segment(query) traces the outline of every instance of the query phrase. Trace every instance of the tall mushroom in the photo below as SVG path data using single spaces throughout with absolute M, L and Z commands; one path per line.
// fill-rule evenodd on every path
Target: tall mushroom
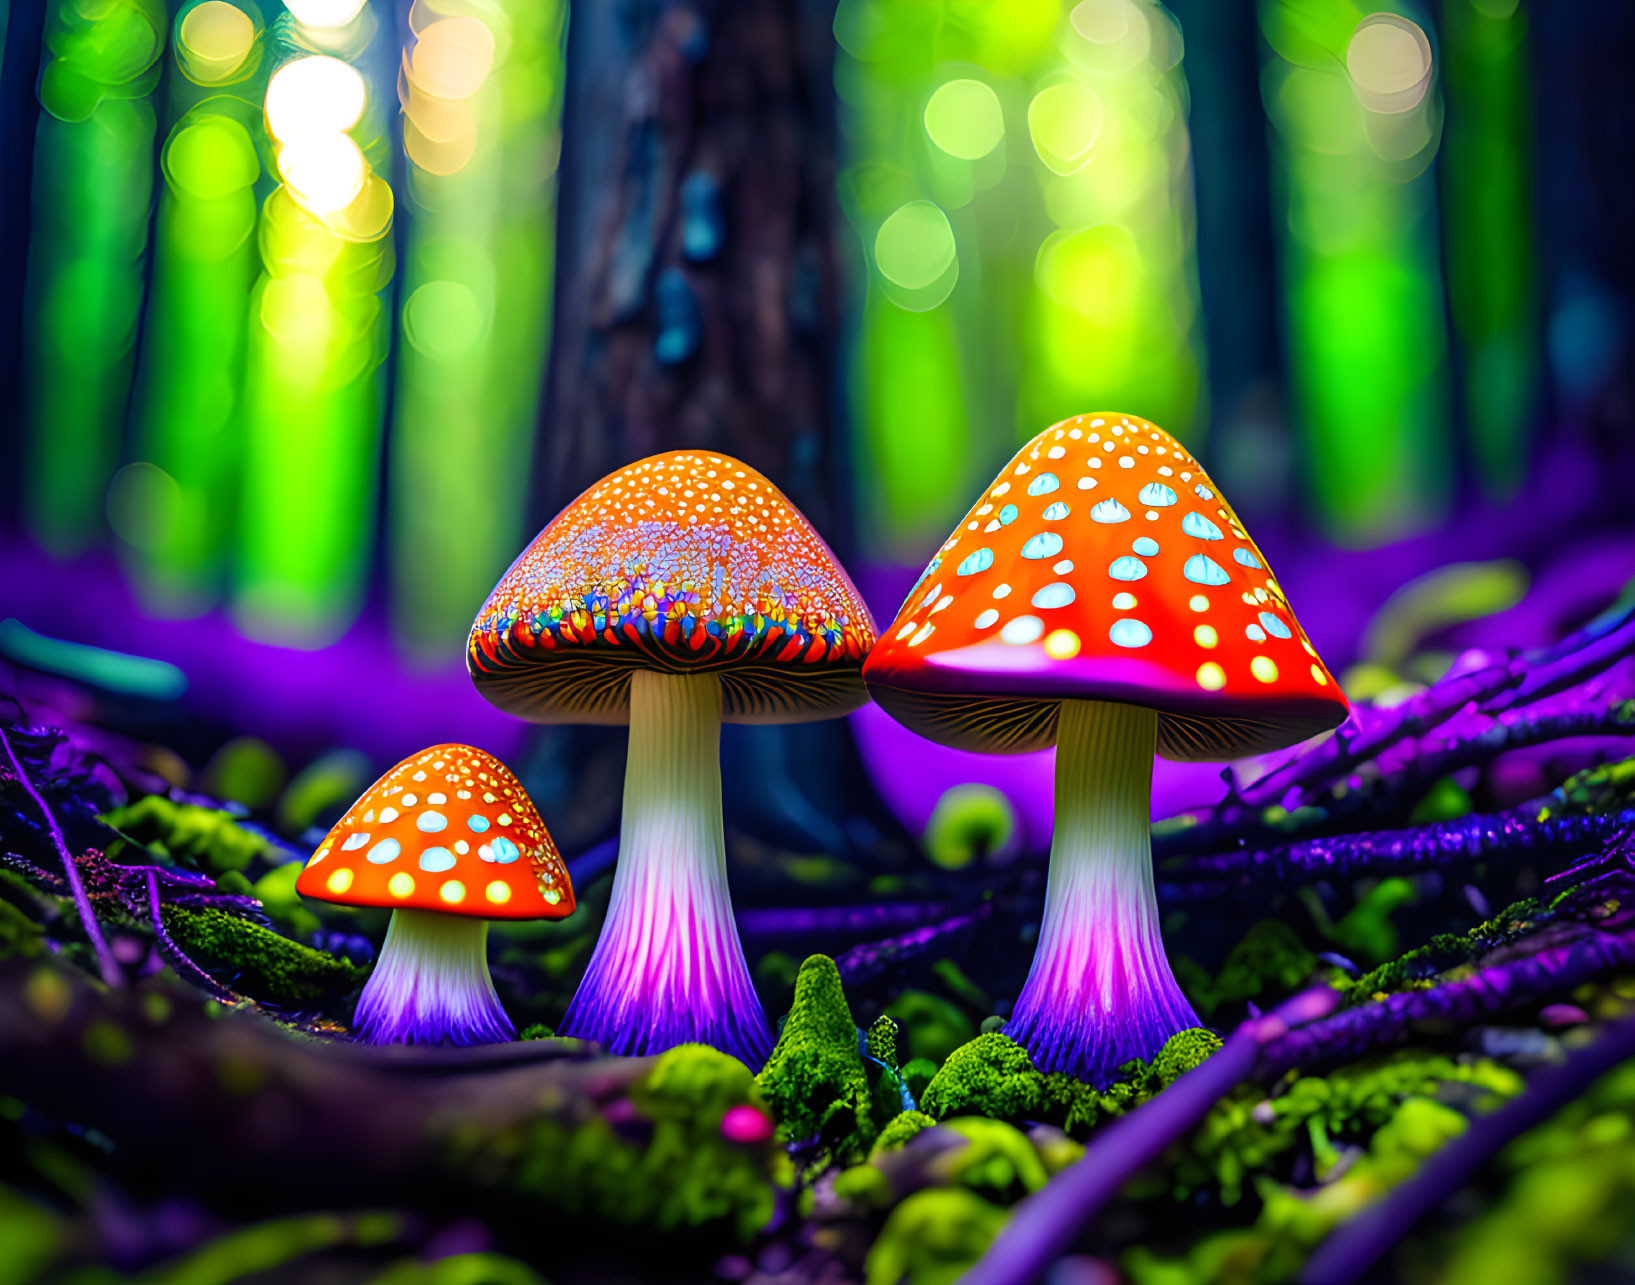
M 1341 723 L 1349 705 L 1303 633 L 1262 556 L 1194 457 L 1170 435 L 1139 417 L 1107 413 L 1079 416 L 1045 429 L 1012 458 L 932 561 L 864 667 L 875 701 L 913 731 L 956 747 L 1008 754 L 1056 745 L 1056 818 L 1043 921 L 1031 970 L 1006 1029 L 1043 1068 L 1103 1082 L 1122 1061 L 1154 1055 L 1170 1035 L 1197 1022 L 1173 978 L 1160 935 L 1150 855 L 1149 812 L 1153 754 L 1184 761 L 1224 760 L 1279 749 Z
M 575 901 L 568 873 L 530 798 L 512 773 L 492 755 L 464 744 L 442 744 L 409 756 L 380 778 L 327 834 L 296 881 L 299 894 L 343 905 L 393 908 L 383 948 L 356 1007 L 353 1030 L 364 1043 L 470 1044 L 509 1041 L 515 1031 L 494 990 L 485 955 L 489 920 L 561 918 L 573 913 Z
M 725 864 L 718 748 L 720 723 L 795 723 L 845 714 L 868 699 L 859 672 L 875 631 L 867 609 L 825 543 L 771 481 L 729 456 L 677 450 L 638 461 L 592 485 L 551 522 L 513 564 L 483 606 L 469 635 L 468 664 L 477 689 L 501 708 L 536 721 L 629 724 L 629 742 L 619 857 L 606 923 L 561 1029 L 626 1054 L 655 1053 L 684 1042 L 705 1042 L 758 1067 L 771 1048 L 771 1034 L 753 990 L 732 915 Z

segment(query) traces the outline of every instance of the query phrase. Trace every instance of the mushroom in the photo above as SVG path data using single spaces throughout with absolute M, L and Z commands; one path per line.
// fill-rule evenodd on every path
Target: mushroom
M 776 487 L 759 473 L 729 456 L 676 450 L 637 461 L 594 484 L 559 514 L 512 565 L 479 612 L 469 639 L 468 662 L 477 690 L 502 709 L 541 722 L 629 724 L 629 740 L 619 858 L 607 918 L 588 968 L 560 1029 L 625 1054 L 656 1053 L 684 1042 L 708 1043 L 756 1068 L 771 1049 L 771 1032 L 755 995 L 734 924 L 725 866 L 719 759 L 720 723 L 795 723 L 845 714 L 867 701 L 860 665 L 876 634 L 868 610 L 826 544 Z
M 1194 457 L 1168 433 L 1135 416 L 1105 413 L 1070 418 L 1038 434 L 1014 456 L 937 553 L 864 666 L 874 700 L 909 729 L 953 747 L 1009 754 L 1056 745 L 1056 815 L 1044 915 L 1031 970 L 1005 1031 L 1043 1068 L 1102 1083 L 1129 1058 L 1152 1058 L 1172 1033 L 1198 1024 L 1174 979 L 1161 942 L 1150 855 L 1149 813 L 1153 752 L 1181 761 L 1225 760 L 1280 749 L 1341 723 L 1349 705 L 1300 627 L 1263 557 Z
M 464 744 L 442 744 L 409 756 L 376 781 L 327 834 L 296 881 L 299 894 L 343 905 L 391 907 L 393 911 L 379 959 L 361 994 L 353 1021 L 358 1039 L 372 1043 L 476 1044 L 511 1040 L 515 1031 L 494 990 L 485 955 L 489 920 L 561 918 L 573 913 L 575 901 L 568 873 L 529 796 L 513 774 L 492 755 Z

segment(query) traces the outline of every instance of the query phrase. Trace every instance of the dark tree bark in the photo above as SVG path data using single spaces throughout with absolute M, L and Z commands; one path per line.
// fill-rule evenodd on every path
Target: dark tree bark
M 736 456 L 771 477 L 831 541 L 845 542 L 845 454 L 836 427 L 834 376 L 837 327 L 831 5 L 795 0 L 610 0 L 574 8 L 568 38 L 554 339 L 536 496 L 541 523 L 594 480 L 633 458 L 676 447 L 713 448 Z

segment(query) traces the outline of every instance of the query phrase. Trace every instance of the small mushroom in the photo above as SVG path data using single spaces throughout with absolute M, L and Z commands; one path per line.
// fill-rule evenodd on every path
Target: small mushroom
M 1195 458 L 1169 434 L 1136 416 L 1108 413 L 1075 417 L 1044 430 L 1013 457 L 931 562 L 865 665 L 864 677 L 877 703 L 911 730 L 956 748 L 1011 754 L 1056 745 L 1056 818 L 1044 918 L 1031 971 L 1006 1029 L 1044 1069 L 1101 1081 L 1131 1057 L 1152 1058 L 1171 1035 L 1198 1022 L 1174 980 L 1161 940 L 1151 864 L 1149 814 L 1153 754 L 1184 761 L 1225 760 L 1279 749 L 1340 724 L 1350 707 L 1298 624 L 1264 558 Z
M 567 870 L 533 803 L 514 775 L 492 755 L 464 744 L 442 744 L 409 756 L 379 779 L 328 833 L 296 880 L 299 894 L 343 905 L 391 907 L 393 912 L 376 966 L 360 996 L 353 1022 L 358 1039 L 372 1043 L 476 1044 L 511 1040 L 515 1031 L 494 990 L 485 955 L 489 920 L 561 918 L 571 914 L 576 903 Z
M 700 1041 L 759 1067 L 773 1044 L 737 938 L 726 874 L 718 751 L 721 722 L 785 723 L 841 716 L 867 701 L 860 665 L 875 635 L 868 611 L 826 544 L 770 480 L 730 456 L 676 450 L 637 461 L 588 488 L 542 531 L 506 573 L 478 614 L 469 638 L 468 665 L 478 691 L 502 709 L 539 722 L 629 724 L 629 743 L 618 866 L 603 932 L 560 1030 L 626 1054 L 656 1053 L 679 1044 Z

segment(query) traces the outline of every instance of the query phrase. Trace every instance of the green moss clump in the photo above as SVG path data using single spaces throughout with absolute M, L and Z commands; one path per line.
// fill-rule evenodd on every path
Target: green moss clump
M 1151 1063 L 1151 1074 L 1156 1081 L 1159 1089 L 1166 1088 L 1184 1073 L 1193 1069 L 1222 1047 L 1224 1043 L 1218 1035 L 1204 1028 L 1192 1028 L 1177 1033 L 1170 1037 Z
M 182 951 L 237 992 L 290 1009 L 310 1008 L 338 998 L 361 984 L 366 973 L 351 963 L 291 940 L 258 924 L 213 907 L 196 908 L 166 905 L 161 912 L 165 927 Z
M 163 856 L 168 856 L 216 877 L 229 871 L 242 871 L 251 861 L 269 854 L 270 845 L 265 838 L 242 827 L 229 812 L 173 801 L 161 795 L 147 795 L 102 817 L 106 823 Z
M 803 963 L 797 975 L 792 1006 L 773 1051 L 758 1080 L 778 1122 L 780 1136 L 795 1143 L 816 1140 L 839 1161 L 855 1161 L 865 1156 L 876 1134 L 870 1083 L 859 1050 L 859 1035 L 846 1001 L 838 971 L 831 958 L 814 954 Z
M 650 1072 L 629 1091 L 629 1101 L 652 1128 L 639 1137 L 617 1128 L 598 1112 L 570 1119 L 547 1114 L 502 1135 L 479 1135 L 455 1141 L 455 1163 L 476 1175 L 484 1186 L 494 1185 L 568 1213 L 590 1215 L 616 1225 L 642 1228 L 645 1234 L 720 1225 L 745 1242 L 773 1217 L 778 1186 L 790 1179 L 787 1160 L 775 1145 L 749 1146 L 724 1139 L 720 1126 L 727 1109 L 742 1104 L 766 1109 L 752 1073 L 736 1058 L 696 1043 L 675 1047 L 657 1058 Z
M 881 1129 L 871 1153 L 871 1157 L 900 1149 L 926 1128 L 936 1123 L 931 1116 L 916 1110 L 902 1112 L 893 1118 Z
M 533 1023 L 523 1028 L 517 1035 L 518 1041 L 535 1041 L 554 1038 L 555 1032 L 553 1028 L 543 1023 Z
M 1003 1034 L 991 1033 L 978 1036 L 954 1051 L 929 1083 L 920 1099 L 921 1109 L 937 1121 L 955 1115 L 975 1114 L 1008 1121 L 1038 1114 L 1044 1099 L 1044 1078 L 1035 1067 L 1027 1051 Z
M 963 1187 L 923 1190 L 908 1197 L 892 1211 L 865 1260 L 865 1285 L 954 1285 L 988 1249 L 1006 1221 L 1007 1212 Z
M 889 1015 L 881 1014 L 868 1029 L 866 1037 L 867 1054 L 894 1072 L 899 1069 L 897 1045 L 898 1025 Z

